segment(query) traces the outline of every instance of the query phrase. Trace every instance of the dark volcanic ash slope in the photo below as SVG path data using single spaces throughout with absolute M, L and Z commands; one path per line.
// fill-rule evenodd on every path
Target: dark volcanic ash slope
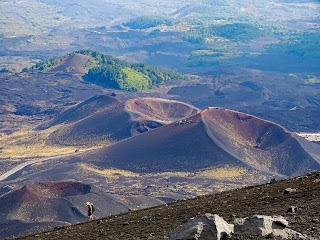
M 99 212 L 98 216 L 102 217 L 106 215 L 127 211 L 127 207 L 117 201 L 107 194 L 103 194 L 100 190 L 88 184 L 72 181 L 55 181 L 51 182 L 46 182 L 32 183 L 24 186 L 18 189 L 14 189 L 5 194 L 0 197 L 1 212 L 0 213 L 0 237 L 16 236 L 28 231 L 34 231 L 37 229 L 46 229 L 50 227 L 75 223 L 87 220 L 85 202 L 92 199 L 99 205 Z
M 94 164 L 100 167 L 115 167 L 140 172 L 192 171 L 208 168 L 229 166 L 243 167 L 247 169 L 255 169 L 267 175 L 288 176 L 306 173 L 311 170 L 320 169 L 320 166 L 317 159 L 320 154 L 315 147 L 311 155 L 302 145 L 306 140 L 301 139 L 276 124 L 243 113 L 217 108 L 210 108 L 194 116 L 154 130 L 144 134 L 125 140 L 113 145 L 83 156 L 83 159 L 89 159 Z
M 50 122 L 40 127 L 42 129 L 56 126 L 59 129 L 55 131 L 49 136 L 50 143 L 65 145 L 82 145 L 98 143 L 101 141 L 114 142 L 127 138 L 133 135 L 139 134 L 166 124 L 170 123 L 179 119 L 191 116 L 197 113 L 198 109 L 190 105 L 181 102 L 155 98 L 142 98 L 132 99 L 125 102 L 120 101 L 113 97 L 105 96 L 96 96 L 68 110 Z
M 248 217 L 256 214 L 265 215 L 281 215 L 287 218 L 291 228 L 316 239 L 320 237 L 319 207 L 320 189 L 319 185 L 320 177 L 320 172 L 315 172 L 306 176 L 293 178 L 264 185 L 239 189 L 220 193 L 212 195 L 203 196 L 184 201 L 179 201 L 174 203 L 137 211 L 130 212 L 119 215 L 84 223 L 57 229 L 24 237 L 19 239 L 24 240 L 39 239 L 48 239 L 55 240 L 66 239 L 89 240 L 104 239 L 116 240 L 151 239 L 155 240 L 162 239 L 168 239 L 170 232 L 182 224 L 186 223 L 190 218 L 207 213 L 220 214 L 227 222 L 232 223 L 236 217 Z M 271 239 L 268 237 L 246 236 L 241 238 L 235 236 L 230 239 L 236 240 L 243 239 L 252 239 L 256 240 Z M 286 213 L 287 208 L 291 206 L 296 206 L 299 210 L 294 214 Z M 290 194 L 283 194 L 286 187 L 298 190 Z

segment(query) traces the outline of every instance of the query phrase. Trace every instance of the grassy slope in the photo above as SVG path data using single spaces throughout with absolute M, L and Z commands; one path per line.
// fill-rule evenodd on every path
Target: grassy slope
M 126 90 L 130 90 L 131 88 L 135 88 L 143 91 L 148 89 L 151 87 L 150 82 L 151 81 L 149 77 L 135 70 L 128 67 L 124 67 L 126 68 L 123 68 L 123 72 L 128 76 L 125 78 L 125 82 L 123 82 L 123 89 Z

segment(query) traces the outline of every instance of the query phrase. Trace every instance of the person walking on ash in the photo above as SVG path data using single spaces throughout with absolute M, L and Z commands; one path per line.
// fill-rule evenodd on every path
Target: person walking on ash
M 93 220 L 93 213 L 95 210 L 94 204 L 90 202 L 86 202 L 86 204 L 88 208 L 88 215 L 89 221 L 92 220 Z

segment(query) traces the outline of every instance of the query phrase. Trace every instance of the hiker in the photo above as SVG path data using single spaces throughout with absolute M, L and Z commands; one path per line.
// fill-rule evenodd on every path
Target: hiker
M 92 220 L 93 220 L 93 213 L 95 209 L 94 205 L 92 205 L 94 204 L 90 202 L 86 202 L 86 204 L 88 208 L 88 215 L 89 221 Z

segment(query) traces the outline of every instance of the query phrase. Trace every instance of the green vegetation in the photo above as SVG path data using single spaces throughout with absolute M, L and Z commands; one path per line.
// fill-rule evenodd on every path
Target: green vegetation
M 5 35 L 4 34 L 0 34 L 0 39 L 5 38 Z
M 213 32 L 217 35 L 221 37 L 226 38 L 232 41 L 239 42 L 246 42 L 251 40 L 255 38 L 263 36 L 265 34 L 263 30 L 262 30 L 258 27 L 250 24 L 240 23 L 235 23 L 233 24 L 229 24 L 213 27 Z
M 250 24 L 242 23 L 231 23 L 233 24 L 217 25 L 206 25 L 202 24 L 194 27 L 188 31 L 182 36 L 184 40 L 194 43 L 202 43 L 210 41 L 216 38 L 224 38 L 234 42 L 246 42 L 258 37 L 265 36 L 265 31 L 256 26 Z
M 243 53 L 236 48 L 231 45 L 230 46 L 221 48 L 217 47 L 214 47 L 210 49 L 201 49 L 192 51 L 191 55 L 188 59 L 188 63 L 186 64 L 190 67 L 194 67 L 215 66 L 229 66 L 230 64 L 230 60 L 231 60 L 242 55 Z
M 120 67 L 121 66 L 113 65 L 106 65 L 104 66 L 92 67 L 84 77 L 86 81 L 90 82 L 106 87 L 118 89 L 121 89 L 119 82 L 124 81 L 125 77 L 124 73 Z
M 125 73 L 126 77 L 124 80 L 119 82 L 120 88 L 128 91 L 143 90 L 145 90 L 150 89 L 151 85 L 151 81 L 149 77 L 148 76 L 137 71 L 131 68 L 127 67 L 125 68 L 123 68 L 123 72 Z
M 95 59 L 96 65 L 91 67 L 88 72 L 84 77 L 86 81 L 106 87 L 110 88 L 126 90 L 127 91 L 144 91 L 151 88 L 153 86 L 168 81 L 176 79 L 184 79 L 183 75 L 167 69 L 138 63 L 131 63 L 124 61 L 122 61 L 109 55 L 101 54 L 98 52 L 86 50 L 80 50 L 68 55 L 39 63 L 32 67 L 31 70 L 44 71 L 48 71 L 57 66 L 72 54 L 80 54 L 89 56 Z M 27 71 L 25 68 L 23 71 Z
M 225 55 L 221 52 L 217 52 L 210 49 L 205 49 L 201 50 L 197 50 L 193 51 L 191 55 L 188 60 L 188 66 L 193 67 L 205 66 L 210 65 L 217 65 L 221 64 L 219 62 L 220 58 L 224 56 Z
M 30 70 L 44 71 L 42 72 L 48 71 L 60 64 L 63 61 L 68 57 L 68 55 L 66 56 L 56 58 L 46 61 L 38 63 L 30 68 L 32 69 Z M 27 69 L 23 69 L 24 73 L 26 70 Z
M 287 35 L 284 36 L 279 44 L 276 44 L 272 45 L 268 48 L 268 52 L 277 53 L 281 53 L 293 55 L 303 57 L 310 57 L 319 58 L 320 56 L 319 45 L 320 47 L 320 33 L 318 32 L 307 32 L 303 33 L 298 33 Z
M 84 78 L 87 81 L 107 87 L 129 91 L 144 91 L 151 88 L 154 85 L 160 84 L 164 82 L 176 79 L 180 79 L 184 78 L 184 76 L 173 71 L 166 69 L 147 65 L 138 63 L 129 63 L 115 58 L 111 56 L 98 53 L 86 50 L 75 52 L 78 53 L 90 56 L 95 58 L 99 65 L 90 69 Z
M 174 22 L 170 19 L 162 17 L 156 16 L 142 16 L 144 17 L 139 17 L 135 18 L 124 24 L 124 26 L 126 26 L 132 29 L 145 29 L 149 28 L 156 27 L 163 24 L 169 26 L 171 26 L 173 23 Z
M 13 71 L 11 70 L 6 68 L 2 68 L 1 70 L 0 68 L 0 73 L 10 73 Z

